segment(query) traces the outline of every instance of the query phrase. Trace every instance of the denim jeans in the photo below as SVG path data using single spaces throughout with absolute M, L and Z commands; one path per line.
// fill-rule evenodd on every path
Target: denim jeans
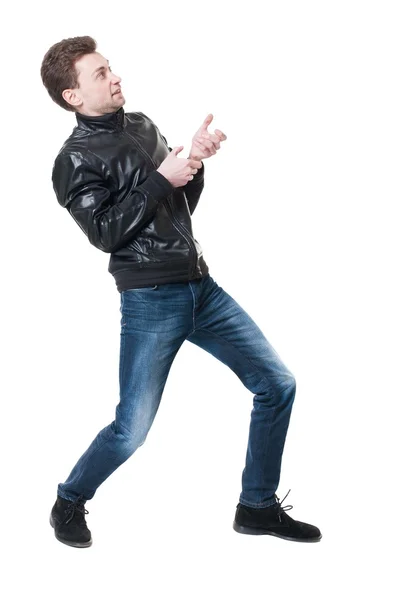
M 248 313 L 208 274 L 202 278 L 183 283 L 171 283 L 121 291 L 121 320 L 119 382 L 120 398 L 116 408 L 114 421 L 101 430 L 73 468 L 66 482 L 58 484 L 58 495 L 73 501 L 82 494 L 84 500 L 91 499 L 100 485 L 144 443 L 158 409 L 166 381 L 173 361 L 183 342 L 187 340 L 207 351 L 226 365 L 237 375 L 247 389 L 254 394 L 245 466 L 242 475 L 242 490 L 238 501 L 250 507 L 261 508 L 276 503 L 275 493 L 279 484 L 282 456 L 296 389 L 295 379 Z

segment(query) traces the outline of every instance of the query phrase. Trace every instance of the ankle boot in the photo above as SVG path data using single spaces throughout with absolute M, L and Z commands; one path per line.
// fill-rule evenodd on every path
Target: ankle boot
M 320 531 L 316 526 L 292 519 L 285 511 L 289 510 L 294 507 L 290 505 L 283 507 L 281 505 L 290 491 L 290 489 L 281 502 L 275 493 L 276 504 L 263 508 L 252 508 L 239 503 L 237 507 L 233 528 L 236 532 L 254 535 L 271 535 L 292 541 L 307 542 L 319 542 L 322 536 Z
M 81 548 L 92 546 L 92 540 L 91 533 L 87 526 L 84 515 L 90 512 L 85 509 L 82 494 L 76 500 L 72 501 L 67 500 L 57 495 L 57 498 L 52 508 L 50 515 L 50 524 L 54 529 L 56 538 L 63 543 L 72 546 Z

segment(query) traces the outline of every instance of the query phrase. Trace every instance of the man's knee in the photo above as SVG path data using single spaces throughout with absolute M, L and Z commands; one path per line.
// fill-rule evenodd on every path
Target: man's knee
M 294 401 L 296 390 L 296 379 L 292 373 L 287 373 L 289 374 L 283 377 L 279 380 L 277 390 L 282 393 L 286 392 L 292 402 Z
M 115 425 L 115 432 L 116 436 L 120 439 L 121 443 L 125 450 L 125 452 L 128 456 L 130 455 L 145 442 L 148 434 L 149 428 L 139 428 L 131 429 L 121 425 L 120 423 Z

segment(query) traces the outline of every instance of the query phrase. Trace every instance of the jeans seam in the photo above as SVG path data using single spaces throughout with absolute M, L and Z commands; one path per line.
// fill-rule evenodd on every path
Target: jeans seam
M 91 460 L 94 455 L 106 444 L 108 443 L 111 438 L 113 433 L 112 430 L 112 423 L 116 422 L 114 421 L 110 424 L 110 428 L 109 435 L 103 441 L 99 446 L 93 449 L 89 456 L 89 460 Z M 82 494 L 85 499 L 89 500 L 90 498 L 83 492 L 86 490 L 83 490 Z M 124 435 L 122 431 L 122 435 Z M 115 433 L 116 435 L 116 430 Z
M 274 413 L 270 421 L 269 425 L 269 429 L 267 434 L 266 437 L 265 445 L 263 453 L 263 459 L 262 474 L 263 472 L 266 464 L 267 456 L 266 449 L 268 445 L 269 439 L 271 432 L 272 426 L 274 419 L 275 414 L 278 409 L 276 406 L 274 409 Z M 255 508 L 263 508 L 275 503 L 273 502 L 272 501 L 270 505 L 266 503 L 270 501 L 264 501 L 266 502 L 255 503 L 255 505 L 247 505 L 247 506 Z
M 189 286 L 191 290 L 193 299 L 192 316 L 192 324 L 193 328 L 192 332 L 187 335 L 190 335 L 196 331 L 195 312 L 195 305 L 196 307 L 195 299 L 195 295 L 192 287 L 190 283 L 189 282 Z
M 57 491 L 57 495 L 61 498 L 62 498 L 70 502 L 73 502 L 74 500 L 73 498 L 69 498 L 69 497 L 63 495 Z
M 264 508 L 275 505 L 276 503 L 276 499 L 275 501 L 270 503 L 271 504 L 267 504 L 268 501 L 264 502 L 265 503 L 251 504 L 244 504 L 244 503 L 240 501 L 240 504 L 249 508 Z
M 205 331 L 214 336 L 220 339 L 226 343 L 230 346 L 237 352 L 253 367 L 263 380 L 267 383 L 270 393 L 273 394 L 274 392 L 272 386 L 268 380 L 266 379 L 265 375 L 261 374 L 258 368 L 253 364 L 251 360 L 247 357 L 233 344 L 228 340 L 224 338 L 216 333 L 208 329 L 204 328 L 201 328 L 197 331 Z M 266 449 L 268 445 L 269 437 L 274 419 L 273 415 L 270 421 L 268 435 L 267 433 L 266 439 L 263 456 L 263 466 L 265 466 L 266 460 Z M 271 505 L 264 503 L 260 503 L 254 508 L 258 507 L 262 508 Z M 273 409 L 274 413 L 277 409 L 275 406 Z
M 271 384 L 264 375 L 260 373 L 259 369 L 253 364 L 251 360 L 247 357 L 233 344 L 228 340 L 224 338 L 216 333 L 203 327 L 196 331 L 205 331 L 214 336 L 220 339 L 224 342 L 228 344 L 244 358 L 256 371 L 267 384 L 271 393 L 273 394 L 273 389 Z M 272 416 L 269 427 L 269 431 L 266 437 L 266 441 L 264 451 L 264 467 L 266 462 L 266 449 L 268 445 L 269 437 L 271 432 L 274 416 Z M 276 499 L 275 502 L 267 503 L 269 501 L 258 503 L 252 506 L 247 504 L 247 506 L 255 508 L 264 508 L 272 505 L 276 503 Z M 275 412 L 279 408 L 274 407 L 273 411 Z M 287 386 L 287 388 L 291 386 Z
M 120 366 L 119 375 L 120 385 L 122 388 L 123 377 L 125 369 L 125 365 L 124 361 L 125 355 L 125 340 L 126 332 L 124 332 L 122 336 L 120 341 L 121 345 L 120 352 Z

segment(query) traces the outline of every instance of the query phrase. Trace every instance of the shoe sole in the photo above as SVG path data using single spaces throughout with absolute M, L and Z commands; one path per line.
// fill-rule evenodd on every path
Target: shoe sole
M 73 547 L 82 548 L 90 547 L 92 545 L 93 541 L 92 539 L 86 542 L 73 542 L 65 539 L 58 536 L 55 530 L 54 522 L 53 521 L 51 513 L 50 516 L 49 520 L 50 524 L 54 529 L 55 536 L 57 540 L 65 544 Z
M 313 538 L 298 538 L 287 536 L 281 534 L 258 528 L 244 526 L 237 524 L 235 520 L 233 523 L 233 528 L 236 532 L 244 534 L 257 535 L 270 535 L 291 541 L 304 542 L 309 542 L 311 543 L 320 541 L 323 535 Z

